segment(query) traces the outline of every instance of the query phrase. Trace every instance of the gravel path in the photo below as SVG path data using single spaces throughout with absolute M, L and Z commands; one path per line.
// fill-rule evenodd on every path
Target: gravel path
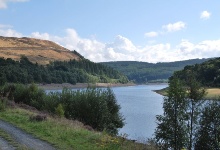
M 17 142 L 22 145 L 24 145 L 28 148 L 35 150 L 55 150 L 55 148 L 51 146 L 51 145 L 44 141 L 37 139 L 30 134 L 25 133 L 25 132 L 18 128 L 13 126 L 13 125 L 1 120 L 0 121 L 0 128 L 2 129 L 9 134 L 14 137 Z M 10 150 L 10 146 L 8 145 L 6 141 L 0 139 L 0 144 L 1 148 L 4 147 L 8 148 L 8 150 Z M 14 148 L 12 147 L 11 147 L 12 149 Z
M 14 150 L 16 149 L 7 142 L 7 141 L 0 137 L 0 150 Z

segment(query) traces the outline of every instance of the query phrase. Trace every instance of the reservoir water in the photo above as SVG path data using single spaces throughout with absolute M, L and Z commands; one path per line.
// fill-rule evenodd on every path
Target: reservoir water
M 120 87 L 116 87 L 112 88 L 114 92 L 118 102 L 120 104 L 121 108 L 121 112 L 125 119 L 126 124 L 123 128 L 119 130 L 119 134 L 124 134 L 124 133 L 128 135 L 127 138 L 130 139 L 136 140 L 141 142 L 145 141 L 149 138 L 152 138 L 153 136 L 154 131 L 156 127 L 156 115 L 160 115 L 163 114 L 162 104 L 163 102 L 163 96 L 159 95 L 151 90 L 156 90 L 161 89 L 167 87 L 167 85 L 138 85 L 140 86 Z

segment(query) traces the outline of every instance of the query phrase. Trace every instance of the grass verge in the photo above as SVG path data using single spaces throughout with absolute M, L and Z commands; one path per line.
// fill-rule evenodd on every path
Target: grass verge
M 113 137 L 103 132 L 90 131 L 83 128 L 83 124 L 77 121 L 73 121 L 65 119 L 57 118 L 59 119 L 48 117 L 47 121 L 39 122 L 34 122 L 29 120 L 30 116 L 35 113 L 24 109 L 18 108 L 13 109 L 6 109 L 6 111 L 0 113 L 0 119 L 4 120 L 11 123 L 20 128 L 34 135 L 39 138 L 48 142 L 58 149 L 63 149 L 68 150 L 72 149 L 79 150 L 97 150 L 101 149 L 112 150 L 127 149 L 125 150 L 145 149 L 154 150 L 156 147 L 145 144 L 135 143 L 124 138 L 120 137 Z

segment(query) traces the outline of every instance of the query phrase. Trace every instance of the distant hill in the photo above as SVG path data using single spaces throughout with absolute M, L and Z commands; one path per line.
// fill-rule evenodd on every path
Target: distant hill
M 180 61 L 172 62 L 163 62 L 154 64 L 154 63 L 141 62 L 133 61 L 126 61 L 106 62 L 100 63 L 111 67 L 121 72 L 127 76 L 129 80 L 132 80 L 137 83 L 143 83 L 150 82 L 167 80 L 174 72 L 175 71 L 183 69 L 185 66 L 189 65 L 200 64 L 210 59 L 193 59 L 189 60 Z
M 80 60 L 81 56 L 75 51 L 71 51 L 51 41 L 24 37 L 23 38 L 9 37 L 4 37 L 0 36 L 0 57 L 7 58 L 11 58 L 14 60 L 18 61 L 22 55 L 26 56 L 30 61 L 34 63 L 36 62 L 39 64 L 49 64 L 50 61 L 67 61 L 71 59 Z

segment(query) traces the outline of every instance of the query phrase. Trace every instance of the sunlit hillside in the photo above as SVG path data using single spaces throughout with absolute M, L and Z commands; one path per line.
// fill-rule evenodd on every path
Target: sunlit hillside
M 40 64 L 47 64 L 51 61 L 55 61 L 56 60 L 61 61 L 73 59 L 79 60 L 80 56 L 76 53 L 65 48 L 53 42 L 47 40 L 43 40 L 31 38 L 25 38 L 27 37 L 22 38 L 8 37 L 4 37 L 0 36 L 0 57 L 9 58 L 11 58 L 15 60 L 20 60 L 21 55 L 25 55 L 29 60 L 33 62 L 37 62 Z

